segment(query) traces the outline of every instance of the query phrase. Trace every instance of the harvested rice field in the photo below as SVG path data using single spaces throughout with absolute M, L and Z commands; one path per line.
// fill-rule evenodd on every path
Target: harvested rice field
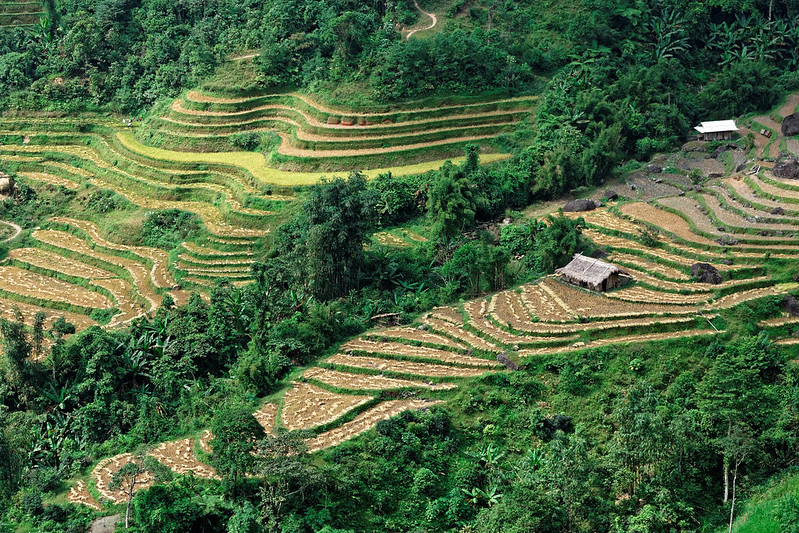
M 295 382 L 292 387 L 285 395 L 280 417 L 283 424 L 288 430 L 310 429 L 333 421 L 349 411 L 370 401 L 372 396 L 338 394 L 309 383 Z
M 302 376 L 304 379 L 318 381 L 326 385 L 340 389 L 361 390 L 388 390 L 410 388 L 419 388 L 431 390 L 448 390 L 458 387 L 452 383 L 439 383 L 391 378 L 379 375 L 342 372 L 325 368 L 316 367 L 305 371 Z

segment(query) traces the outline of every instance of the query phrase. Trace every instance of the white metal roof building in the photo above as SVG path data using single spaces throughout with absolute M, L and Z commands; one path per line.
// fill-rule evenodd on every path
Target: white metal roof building
M 720 121 L 714 121 L 702 122 L 698 127 L 697 125 L 694 129 L 699 132 L 704 140 L 711 140 L 730 139 L 732 132 L 739 130 L 734 120 L 722 120 Z

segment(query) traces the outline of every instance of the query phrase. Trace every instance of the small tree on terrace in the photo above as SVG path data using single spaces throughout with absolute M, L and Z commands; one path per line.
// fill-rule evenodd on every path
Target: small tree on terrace
M 209 442 L 212 449 L 211 462 L 221 476 L 224 483 L 236 491 L 241 479 L 248 474 L 252 474 L 256 461 L 254 454 L 257 442 L 265 436 L 263 428 L 252 415 L 252 409 L 245 406 L 231 406 L 223 409 L 215 414 L 211 428 L 214 438 Z
M 132 501 L 138 487 L 150 480 L 157 482 L 165 481 L 171 478 L 171 473 L 169 469 L 157 461 L 154 457 L 145 455 L 144 452 L 138 452 L 131 461 L 121 467 L 118 471 L 114 473 L 108 487 L 111 491 L 123 490 L 127 496 L 127 500 L 125 518 L 125 529 L 129 528 L 130 522 L 130 514 Z

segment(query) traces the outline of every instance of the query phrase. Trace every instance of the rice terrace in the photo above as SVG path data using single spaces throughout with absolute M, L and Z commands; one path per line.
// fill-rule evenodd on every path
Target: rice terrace
M 259 7 L 230 6 L 226 22 L 203 7 L 48 1 L 0 3 L 0 60 L 0 82 L 0 200 L 0 462 L 0 531 L 82 531 L 103 516 L 138 531 L 716 531 L 755 531 L 753 523 L 787 525 L 799 511 L 796 481 L 799 372 L 799 104 L 794 7 L 750 8 L 749 20 L 717 6 L 690 20 L 673 1 L 595 15 L 587 4 L 465 1 L 381 1 L 363 7 L 336 0 L 311 8 L 300 0 Z M 764 56 L 746 55 L 747 32 L 761 26 L 784 37 Z M 616 34 L 635 33 L 621 48 L 586 38 L 560 19 Z M 747 75 L 761 84 L 737 100 L 729 92 Z M 175 35 L 155 25 L 166 9 Z M 723 29 L 743 46 L 724 51 Z M 100 29 L 115 45 L 90 37 Z

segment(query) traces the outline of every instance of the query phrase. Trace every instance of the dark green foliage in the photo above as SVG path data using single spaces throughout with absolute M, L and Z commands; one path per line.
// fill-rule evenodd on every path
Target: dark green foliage
M 253 473 L 256 462 L 253 453 L 257 441 L 264 437 L 264 431 L 252 415 L 253 408 L 241 405 L 239 406 L 226 406 L 215 413 L 211 429 L 214 437 L 210 443 L 213 451 L 211 459 L 213 465 L 222 477 L 225 482 L 235 490 L 240 481 L 248 474 Z
M 456 237 L 465 231 L 473 228 L 479 199 L 479 193 L 469 174 L 464 167 L 457 167 L 448 162 L 439 171 L 436 178 L 431 184 L 427 202 L 427 209 L 432 228 L 432 234 L 437 241 L 446 242 Z
M 133 500 L 133 508 L 132 519 L 134 526 L 134 531 L 149 532 L 157 531 L 162 532 L 180 533 L 192 530 L 192 527 L 202 515 L 202 510 L 199 504 L 192 499 L 193 494 L 188 488 L 177 486 L 156 485 L 147 490 L 138 492 Z
M 712 82 L 708 84 L 700 95 L 702 106 L 707 110 L 709 118 L 718 119 L 732 117 L 752 111 L 766 111 L 776 104 L 782 94 L 774 67 L 770 63 L 753 61 L 741 61 L 732 63 L 725 68 Z
M 194 232 L 198 230 L 200 225 L 196 215 L 174 209 L 160 211 L 150 214 L 142 225 L 143 233 L 143 245 L 171 250 L 177 247 L 180 243 L 190 239 Z
M 585 250 L 586 244 L 581 232 L 586 222 L 581 218 L 573 219 L 563 216 L 555 216 L 549 215 L 546 220 L 546 226 L 537 232 L 533 253 L 535 267 L 538 272 L 551 273 L 556 269 L 565 265 L 571 260 L 574 254 Z

